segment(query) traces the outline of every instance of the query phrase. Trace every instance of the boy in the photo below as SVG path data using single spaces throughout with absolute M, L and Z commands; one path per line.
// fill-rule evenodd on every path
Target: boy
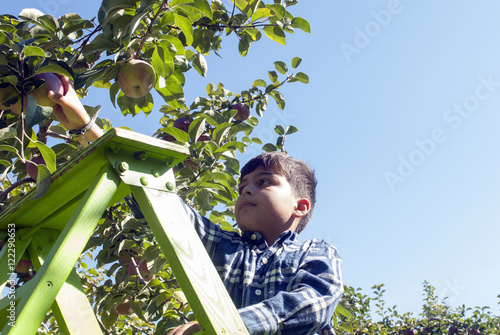
M 342 291 L 340 268 L 341 261 L 335 248 L 321 240 L 299 241 L 297 236 L 304 228 L 308 222 L 314 206 L 316 181 L 313 171 L 304 163 L 279 152 L 263 153 L 249 161 L 241 171 L 238 197 L 235 207 L 236 222 L 242 233 L 224 231 L 185 204 L 185 208 L 246 326 L 251 334 L 334 334 L 330 321 Z M 49 91 L 49 97 L 58 104 L 54 109 L 54 114 L 63 125 L 74 133 L 84 128 L 85 139 L 79 139 L 82 144 L 97 139 L 102 133 L 86 113 L 68 79 L 62 76 L 66 94 L 62 96 Z M 196 321 L 174 328 L 168 335 L 192 334 L 203 329 Z

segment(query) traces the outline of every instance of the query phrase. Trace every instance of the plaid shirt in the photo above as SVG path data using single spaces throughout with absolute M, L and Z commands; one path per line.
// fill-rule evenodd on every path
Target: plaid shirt
M 335 334 L 330 322 L 343 290 L 341 275 L 341 261 L 336 249 L 323 240 L 312 239 L 304 242 L 298 240 L 298 235 L 291 231 L 285 231 L 270 247 L 259 232 L 246 231 L 241 235 L 234 231 L 226 231 L 199 214 L 189 206 L 184 206 L 234 303 L 251 335 L 270 334 L 319 334 L 323 335 Z

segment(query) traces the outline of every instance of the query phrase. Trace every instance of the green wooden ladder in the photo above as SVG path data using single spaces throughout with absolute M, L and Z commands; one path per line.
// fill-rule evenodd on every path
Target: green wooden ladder
M 0 291 L 7 291 L 6 285 L 15 266 L 24 254 L 29 256 L 36 270 L 34 278 L 0 300 L 0 327 L 2 335 L 11 334 L 27 335 L 36 333 L 47 312 L 52 309 L 63 334 L 103 334 L 92 308 L 82 289 L 75 267 L 77 261 L 103 214 L 107 208 L 129 194 L 133 194 L 185 294 L 198 321 L 205 330 L 202 334 L 248 334 L 247 330 L 194 229 L 175 194 L 175 179 L 171 168 L 188 156 L 190 151 L 185 147 L 115 127 L 52 174 L 52 183 L 47 193 L 42 197 L 33 200 L 35 192 L 30 193 L 0 213 L 0 232 L 11 240 L 0 250 Z

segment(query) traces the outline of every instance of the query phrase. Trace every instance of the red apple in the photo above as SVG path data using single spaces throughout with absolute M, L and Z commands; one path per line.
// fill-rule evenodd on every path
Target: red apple
M 238 104 L 233 105 L 231 109 L 237 111 L 233 118 L 237 121 L 243 121 L 247 120 L 250 116 L 250 109 L 247 105 L 242 103 L 238 103 Z
M 26 164 L 26 171 L 30 177 L 36 181 L 37 179 L 38 172 L 38 168 L 37 165 L 40 164 L 46 165 L 44 160 L 42 156 L 36 156 L 31 159 L 31 163 L 29 160 Z
M 471 335 L 480 335 L 481 333 L 482 332 L 478 329 L 472 329 L 471 331 Z
M 406 335 L 414 335 L 414 331 L 410 329 L 406 329 L 404 333 Z
M 136 59 L 132 59 L 124 64 L 121 68 L 118 75 L 118 83 L 121 90 L 127 97 L 138 98 L 145 96 L 154 86 L 156 79 L 156 75 L 153 67 L 147 61 Z
M 130 301 L 127 298 L 125 301 L 114 308 L 116 313 L 120 315 L 128 315 L 132 313 L 132 310 Z
M 197 140 L 198 141 L 210 141 L 211 139 L 211 138 L 210 134 L 206 133 L 202 133 L 204 134 L 201 134 Z
M 174 127 L 184 131 L 184 132 L 188 133 L 190 124 L 191 122 L 188 118 L 184 117 L 179 117 L 181 118 L 176 119 L 173 124 Z
M 167 134 L 163 136 L 162 139 L 166 141 L 173 142 L 175 141 L 175 137 L 169 134 Z
M 458 331 L 457 327 L 453 326 L 451 326 L 448 331 L 448 334 L 453 335 L 453 334 L 457 334 L 458 332 Z
M 136 264 L 138 264 L 140 274 L 143 278 L 144 280 L 149 281 L 155 276 L 149 276 L 149 271 L 147 265 L 147 261 L 145 260 L 139 264 L 140 258 L 136 257 L 138 258 L 135 258 Z M 136 274 L 136 272 L 134 268 L 134 265 L 131 261 L 128 265 L 127 270 L 129 276 L 137 275 Z

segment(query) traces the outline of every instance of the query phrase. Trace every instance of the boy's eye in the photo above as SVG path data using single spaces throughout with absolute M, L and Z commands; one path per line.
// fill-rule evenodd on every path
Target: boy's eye
M 261 179 L 258 184 L 261 186 L 265 186 L 271 184 L 271 181 L 267 179 Z

